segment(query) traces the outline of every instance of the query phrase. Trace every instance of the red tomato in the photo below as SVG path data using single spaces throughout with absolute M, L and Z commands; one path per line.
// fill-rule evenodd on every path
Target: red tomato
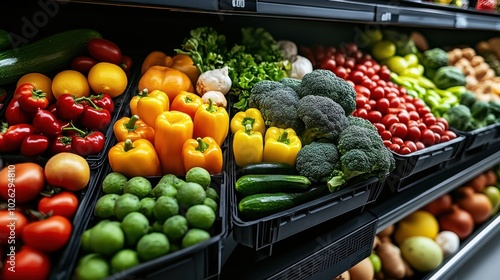
M 404 139 L 407 135 L 408 129 L 406 125 L 400 122 L 398 122 L 392 124 L 389 129 L 393 136 L 394 137 L 398 137 Z
M 392 140 L 392 135 L 390 131 L 386 130 L 382 131 L 382 133 L 380 133 L 381 138 L 384 140 Z M 392 141 L 391 142 L 392 144 Z
M 426 107 L 426 106 L 423 100 L 416 98 L 414 98 L 413 100 L 413 104 L 415 107 L 417 111 L 419 108 Z
M 408 112 L 415 111 L 416 111 L 415 105 L 409 101 L 405 99 L 405 105 L 406 109 Z
M 428 129 L 424 129 L 421 133 L 420 141 L 427 147 L 433 145 L 435 142 L 435 134 L 432 130 Z
M 385 125 L 381 124 L 383 123 L 375 122 L 377 123 L 373 123 L 375 127 L 376 127 L 379 134 L 380 136 L 381 134 L 385 129 Z
M 388 99 L 383 97 L 377 100 L 377 104 L 376 104 L 375 108 L 383 114 L 386 114 L 390 106 L 390 103 Z
M 437 118 L 436 119 L 437 123 L 440 124 L 444 125 L 444 130 L 448 130 L 449 129 L 449 125 L 447 120 L 443 117 L 439 117 Z
M 434 133 L 434 140 L 435 138 L 434 144 L 437 144 L 441 142 L 441 134 L 435 133 Z
M 458 136 L 454 133 L 454 132 L 450 130 L 447 130 L 443 133 L 446 135 L 451 139 L 449 140 L 454 139 Z
M 337 67 L 334 72 L 334 74 L 340 78 L 345 80 L 348 76 L 346 69 L 342 66 L 338 66 L 340 65 L 337 61 Z
M 336 67 L 336 61 L 330 58 L 326 58 L 325 60 L 324 58 L 319 67 L 320 69 L 324 69 L 329 70 L 333 72 L 334 71 Z
M 440 143 L 446 142 L 450 140 L 451 140 L 449 136 L 445 134 L 444 133 L 441 137 Z
M 29 202 L 36 198 L 45 187 L 45 181 L 44 170 L 39 164 L 28 162 L 5 166 L 0 172 L 0 195 L 5 201 L 16 203 L 24 203 Z
M 18 211 L 0 210 L 0 244 L 5 245 L 7 244 L 12 245 L 16 245 L 16 239 L 18 243 L 20 242 L 24 228 L 29 222 L 25 215 Z
M 400 122 L 405 124 L 409 123 L 410 119 L 410 117 L 409 113 L 405 110 L 401 110 L 398 114 L 399 115 L 397 115 Z
M 390 78 L 390 73 L 391 73 L 389 69 L 385 66 L 381 66 L 380 70 L 377 74 L 379 75 L 381 80 L 390 81 L 391 77 Z
M 71 63 L 71 68 L 85 75 L 87 75 L 90 70 L 94 65 L 98 63 L 99 62 L 95 59 L 91 57 L 87 56 L 79 56 L 75 58 L 74 58 Z
M 366 118 L 368 120 L 372 123 L 379 123 L 381 121 L 382 117 L 382 113 L 378 111 L 369 111 Z
M 397 116 L 393 114 L 388 114 L 384 116 L 383 117 L 381 122 L 385 125 L 388 130 L 392 124 L 399 122 L 399 120 Z
M 375 100 L 377 100 L 384 97 L 385 95 L 385 93 L 383 87 L 379 86 L 378 86 L 374 88 L 373 88 L 371 92 L 371 98 Z
M 369 78 L 366 77 L 362 82 L 361 85 L 371 90 L 375 88 L 376 87 L 376 83 Z
M 356 61 L 355 59 L 351 57 L 347 57 L 345 60 L 344 66 L 347 68 L 352 69 L 355 67 Z
M 400 145 L 400 146 L 404 144 L 404 143 L 403 139 L 399 137 L 395 137 L 393 136 L 391 140 L 392 143 Z
M 43 280 L 48 279 L 50 273 L 51 265 L 49 257 L 43 253 L 36 250 L 25 245 L 19 251 L 15 252 L 15 259 L 12 259 L 7 255 L 2 273 L 2 280 L 23 280 L 27 279 L 34 280 Z
M 369 89 L 361 85 L 355 85 L 355 87 L 354 88 L 358 96 L 360 95 L 366 97 L 366 98 L 370 98 L 370 94 L 371 94 Z
M 400 147 L 399 151 L 396 151 L 400 154 L 407 155 L 405 154 L 410 154 L 412 152 L 410 148 L 404 145 Z
M 404 142 L 404 146 L 408 147 L 411 151 L 412 152 L 413 152 L 417 151 L 417 147 L 415 143 L 416 142 L 410 141 L 408 141 L 408 140 Z
M 420 107 L 422 108 L 417 108 L 417 111 L 420 117 L 423 118 L 426 114 L 431 112 L 429 107 Z
M 376 71 L 372 68 L 367 68 L 366 73 L 365 71 L 365 75 L 369 77 L 373 80 L 373 78 L 376 74 Z M 378 74 L 377 77 L 379 80 Z
M 417 150 L 420 150 L 425 148 L 425 146 L 422 142 L 418 141 L 415 142 L 415 143 L 417 147 Z
M 389 148 L 390 150 L 395 152 L 398 153 L 400 149 L 400 145 L 393 143 L 389 146 Z
M 365 108 L 368 112 L 372 110 L 371 106 L 367 103 L 368 104 L 365 104 L 363 108 Z
M 90 39 L 87 43 L 87 50 L 90 55 L 97 60 L 101 62 L 108 62 L 120 65 L 122 61 L 122 53 L 119 47 L 114 43 L 108 40 L 101 38 Z
M 411 141 L 417 141 L 419 140 L 421 136 L 421 132 L 417 125 L 413 125 L 412 126 L 408 126 L 408 130 L 407 132 L 406 139 L 410 140 Z
M 393 143 L 389 140 L 383 140 L 383 143 L 385 147 L 390 148 L 390 147 L 392 144 Z
M 423 120 L 425 124 L 429 127 L 436 124 L 436 118 L 432 115 L 428 115 L 424 116 Z
M 411 120 L 418 121 L 420 118 L 419 114 L 414 110 L 408 110 L 409 115 L 410 119 Z
M 361 84 L 362 80 L 363 82 L 364 73 L 358 70 L 355 70 L 351 72 L 349 76 L 350 80 L 351 80 L 356 84 Z
M 344 66 L 346 59 L 344 55 L 345 54 L 339 53 L 335 53 L 335 59 L 334 57 L 337 66 Z
M 367 66 L 363 64 L 359 64 L 355 66 L 355 69 L 362 72 L 364 74 L 366 74 L 368 70 Z
M 38 206 L 38 211 L 47 214 L 51 212 L 54 216 L 56 215 L 65 217 L 71 220 L 76 212 L 79 202 L 77 197 L 73 192 L 64 191 L 60 193 L 50 197 L 44 197 L 39 201 Z
M 67 218 L 60 216 L 52 216 L 47 219 L 33 222 L 26 226 L 23 233 L 23 238 L 24 244 L 42 252 L 53 252 L 58 250 L 65 246 L 69 240 L 72 230 L 72 226 L 70 222 Z
M 367 110 L 363 108 L 361 108 L 356 110 L 354 115 L 358 117 L 366 119 L 368 114 Z
M 357 96 L 356 99 L 356 108 L 363 108 L 368 101 L 368 98 L 364 96 Z
M 430 129 L 436 133 L 441 135 L 442 134 L 444 133 L 444 130 L 442 125 L 434 124 L 429 126 L 428 125 L 429 129 Z

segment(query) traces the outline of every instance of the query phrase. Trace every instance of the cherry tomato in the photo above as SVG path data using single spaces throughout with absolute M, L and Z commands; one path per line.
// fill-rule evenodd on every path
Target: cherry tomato
M 396 152 L 403 155 L 410 154 L 412 152 L 410 148 L 404 145 L 400 147 L 399 151 Z
M 24 244 L 34 249 L 44 252 L 54 252 L 66 245 L 70 238 L 72 230 L 71 222 L 67 218 L 60 216 L 52 216 L 44 220 L 32 222 L 25 227 L 23 233 L 23 238 Z
M 415 143 L 416 142 L 410 141 L 406 140 L 408 141 L 404 141 L 404 146 L 408 147 L 411 151 L 412 152 L 413 152 L 417 151 L 417 147 Z
M 382 66 L 377 74 L 379 75 L 381 80 L 390 81 L 391 77 L 390 75 L 391 73 L 389 69 L 386 66 Z
M 381 121 L 382 117 L 382 113 L 378 111 L 369 111 L 366 118 L 368 120 L 372 123 L 379 123 Z
M 426 127 L 425 123 L 421 122 L 418 122 L 418 127 L 420 130 L 422 132 L 427 129 L 427 125 Z
M 399 137 L 395 137 L 393 136 L 391 140 L 391 142 L 396 144 L 400 145 L 400 146 L 404 144 L 404 143 L 403 139 Z
M 392 140 L 392 136 L 391 132 L 387 130 L 383 130 L 380 134 L 381 138 L 384 140 Z M 392 141 L 391 142 L 392 144 Z
M 450 130 L 447 130 L 443 133 L 446 135 L 451 139 L 449 140 L 455 139 L 457 137 L 456 133 Z
M 364 96 L 357 96 L 356 99 L 356 108 L 363 108 L 368 101 L 368 98 Z
M 388 99 L 384 97 L 377 99 L 377 103 L 375 107 L 375 108 L 383 114 L 386 114 L 390 106 L 390 103 Z
M 412 103 L 410 102 L 412 101 L 405 100 L 405 105 L 406 109 L 408 112 L 412 111 L 416 111 L 415 105 Z
M 365 71 L 365 75 L 369 77 L 373 80 L 373 78 L 376 74 L 375 70 L 372 68 L 367 68 L 366 73 Z M 378 74 L 377 77 L 379 80 Z
M 319 67 L 320 69 L 324 69 L 329 70 L 333 72 L 334 71 L 336 67 L 336 63 L 334 59 L 328 58 L 324 58 Z
M 420 107 L 422 108 L 417 108 L 417 112 L 422 119 L 426 114 L 431 112 L 429 107 Z
M 351 81 L 352 81 L 356 84 L 361 84 L 362 80 L 363 82 L 364 73 L 358 70 L 355 70 L 351 72 L 349 76 Z
M 52 212 L 52 215 L 57 215 L 65 217 L 71 220 L 76 212 L 79 202 L 77 197 L 73 192 L 64 191 L 60 193 L 50 197 L 44 197 L 39 201 L 38 206 L 38 211 L 47 214 Z
M 439 134 L 440 134 L 440 135 L 444 133 L 444 127 L 443 129 L 442 125 L 434 124 L 427 127 L 436 133 Z
M 424 116 L 423 120 L 425 124 L 429 127 L 436 124 L 436 118 L 432 115 L 428 115 Z
M 99 62 L 95 59 L 91 57 L 87 56 L 79 56 L 75 58 L 74 58 L 71 63 L 71 68 L 85 75 L 88 74 L 88 73 L 93 66 Z
M 389 129 L 393 136 L 394 137 L 398 137 L 404 139 L 407 135 L 408 129 L 406 125 L 400 122 L 398 122 L 392 124 Z
M 22 234 L 25 227 L 29 222 L 25 215 L 18 211 L 0 210 L 0 244 L 4 245 L 9 244 L 15 245 L 17 240 L 17 243 L 22 238 Z
M 443 117 L 439 117 L 435 119 L 437 120 L 435 121 L 439 124 L 442 124 L 444 126 L 444 130 L 448 130 L 449 129 L 449 125 L 447 120 Z
M 426 129 L 421 132 L 421 134 L 420 141 L 427 147 L 433 145 L 435 142 L 435 136 L 433 131 L 429 129 Z
M 368 112 L 372 110 L 371 106 L 367 103 L 368 104 L 365 104 L 363 108 L 365 108 Z
M 417 147 L 417 150 L 420 150 L 425 148 L 425 146 L 422 142 L 418 141 L 415 142 L 415 143 Z
M 385 125 L 388 130 L 392 124 L 395 123 L 399 122 L 399 120 L 397 116 L 393 114 L 388 114 L 384 116 L 383 117 L 381 122 Z
M 22 279 L 39 280 L 44 280 L 49 278 L 51 267 L 50 258 L 44 253 L 24 245 L 19 251 L 15 252 L 15 259 L 13 260 L 9 257 L 5 258 L 5 263 L 2 272 L 2 280 L 18 280 Z
M 379 134 L 380 136 L 382 133 L 385 129 L 385 125 L 381 124 L 383 123 L 375 122 L 377 123 L 373 123 L 375 127 L 376 127 Z
M 365 76 L 365 78 L 362 82 L 361 85 L 369 89 L 370 90 L 372 90 L 374 87 L 375 89 L 376 83 L 369 78 Z
M 122 53 L 119 47 L 115 43 L 103 38 L 92 38 L 87 43 L 87 50 L 90 55 L 97 60 L 101 62 L 108 62 L 116 64 L 121 66 L 122 60 Z
M 417 111 L 419 108 L 426 107 L 426 106 L 423 100 L 416 98 L 414 98 L 413 100 L 413 104 L 415 107 Z
M 355 67 L 356 61 L 353 57 L 347 57 L 345 60 L 344 66 L 349 69 L 353 69 Z
M 383 140 L 383 143 L 385 147 L 390 148 L 390 147 L 392 144 L 393 143 L 389 140 Z
M 410 117 L 409 113 L 405 110 L 401 110 L 398 114 L 399 115 L 397 115 L 400 122 L 406 124 L 410 121 Z
M 336 53 L 334 58 L 337 66 L 344 66 L 346 59 L 344 55 L 345 54 L 340 53 Z
M 375 100 L 377 100 L 384 97 L 385 95 L 385 93 L 383 87 L 379 86 L 378 86 L 374 88 L 373 88 L 371 92 L 371 98 Z
M 418 121 L 420 118 L 419 114 L 414 110 L 408 110 L 409 115 L 410 119 L 411 120 Z
M 389 147 L 390 150 L 395 152 L 398 153 L 400 149 L 400 145 L 398 144 L 392 143 Z
M 451 140 L 449 136 L 447 134 L 443 134 L 441 137 L 440 143 L 446 142 Z
M 419 140 L 421 136 L 421 132 L 417 125 L 413 125 L 412 126 L 408 126 L 408 130 L 407 132 L 406 139 L 410 140 L 411 141 L 417 141 Z
M 12 200 L 16 203 L 23 203 L 30 202 L 38 196 L 45 186 L 45 181 L 44 170 L 39 164 L 28 162 L 20 163 L 4 167 L 0 172 L 0 195 L 4 200 L 8 201 Z
M 355 116 L 366 119 L 368 114 L 367 110 L 363 108 L 362 108 L 355 110 Z
M 441 134 L 437 133 L 434 133 L 434 144 L 437 144 L 441 142 Z
M 342 66 L 339 66 L 339 64 L 337 61 L 337 67 L 334 72 L 334 74 L 340 78 L 345 80 L 348 76 L 346 69 Z
M 370 94 L 371 94 L 369 89 L 361 85 L 355 85 L 354 88 L 358 96 L 360 95 L 366 97 L 366 98 L 370 98 Z

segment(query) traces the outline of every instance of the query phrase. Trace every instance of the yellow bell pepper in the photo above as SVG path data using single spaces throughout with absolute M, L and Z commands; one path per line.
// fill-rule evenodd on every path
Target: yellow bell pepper
M 159 90 L 153 90 L 148 96 L 140 98 L 137 103 L 137 115 L 148 125 L 154 128 L 156 118 L 162 113 L 169 110 L 170 105 L 169 100 L 167 94 Z
M 170 108 L 170 110 L 174 110 L 179 111 L 186 113 L 191 116 L 192 119 L 194 119 L 194 116 L 197 110 L 200 105 L 204 104 L 202 97 L 194 93 L 183 91 L 177 95 L 171 103 Z
M 257 131 L 264 135 L 266 129 L 265 122 L 260 111 L 255 108 L 250 108 L 245 111 L 241 111 L 235 114 L 230 123 L 230 128 L 233 135 L 237 130 L 244 129 L 248 123 L 252 125 L 252 130 Z
M 131 117 L 123 117 L 114 123 L 113 128 L 114 134 L 118 142 L 122 142 L 128 139 L 134 141 L 138 139 L 145 139 L 153 143 L 155 133 L 154 129 L 141 120 L 138 115 L 134 115 Z
M 191 118 L 188 114 L 178 111 L 166 111 L 158 116 L 155 123 L 155 135 L 154 146 L 159 157 L 163 174 L 185 175 L 184 165 L 182 159 L 183 144 L 189 139 L 193 138 L 193 122 Z
M 213 138 L 220 147 L 229 133 L 229 116 L 225 108 L 217 106 L 209 98 L 209 103 L 200 105 L 197 110 L 195 114 L 194 121 L 194 128 L 193 137 L 195 138 L 199 137 L 203 138 L 208 136 Z
M 263 137 L 260 132 L 251 130 L 251 125 L 247 124 L 245 129 L 238 130 L 234 135 L 233 140 L 233 152 L 235 161 L 238 167 L 242 167 L 248 164 L 253 163 L 262 162 L 263 156 L 263 145 L 264 147 Z
M 143 97 L 147 97 L 148 95 L 148 90 L 146 89 L 144 89 L 140 91 L 133 97 L 132 98 L 129 103 L 129 107 L 130 109 L 131 115 L 137 115 L 137 105 L 139 100 Z
M 301 141 L 292 128 L 284 129 L 275 127 L 271 127 L 267 129 L 265 135 L 265 139 L 263 157 L 263 162 L 280 162 L 287 163 L 293 166 L 295 165 L 296 158 L 298 153 L 302 147 Z
M 109 150 L 108 155 L 110 166 L 114 172 L 119 172 L 130 178 L 136 176 L 157 176 L 161 175 L 160 163 L 158 156 L 152 143 L 145 139 L 140 139 L 133 141 L 128 139 L 123 142 L 119 142 Z
M 222 172 L 223 162 L 223 155 L 222 151 L 220 147 L 213 138 L 209 137 L 204 138 L 190 139 L 185 142 L 183 148 L 183 157 L 184 167 L 186 172 L 190 169 L 194 167 L 201 167 L 207 170 L 212 175 L 219 174 Z

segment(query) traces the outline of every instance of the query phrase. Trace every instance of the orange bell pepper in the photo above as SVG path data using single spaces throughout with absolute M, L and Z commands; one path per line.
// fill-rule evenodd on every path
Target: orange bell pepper
M 172 63 L 171 61 L 171 57 L 167 56 L 164 52 L 160 51 L 151 51 L 146 57 L 143 61 L 141 68 L 141 74 L 143 74 L 151 67 L 157 65 L 162 66 L 166 66 Z
M 210 98 L 209 103 L 200 105 L 198 109 L 195 114 L 194 121 L 194 129 L 193 136 L 197 138 L 198 137 L 206 137 L 208 136 L 213 138 L 220 147 L 229 133 L 229 115 L 224 107 L 219 107 L 214 104 Z
M 170 110 L 174 110 L 183 112 L 189 115 L 193 119 L 196 112 L 199 106 L 200 105 L 204 104 L 204 102 L 202 98 L 198 95 L 194 93 L 183 91 L 175 97 L 171 104 L 170 109 Z
M 173 100 L 177 94 L 178 94 L 182 91 L 194 92 L 194 88 L 193 84 L 187 75 L 180 71 L 169 67 L 161 66 L 152 66 L 142 75 L 139 81 L 139 90 L 146 88 L 150 91 L 156 90 L 160 90 L 164 92 L 169 96 L 169 100 Z
M 201 73 L 199 69 L 195 66 L 193 61 L 190 56 L 183 54 L 178 54 L 172 57 L 171 57 L 160 51 L 154 51 L 149 53 L 144 60 L 141 69 L 141 74 L 144 74 L 150 67 L 155 66 L 163 66 L 172 68 L 180 71 L 187 75 L 191 81 L 194 86 L 196 84 L 197 80 Z
M 110 165 L 113 171 L 121 173 L 128 177 L 141 176 L 157 176 L 161 175 L 160 161 L 153 145 L 153 144 L 145 139 L 140 139 L 133 141 L 128 139 L 123 142 L 119 142 L 109 150 L 108 155 Z
M 141 99 L 143 97 L 147 97 L 148 95 L 148 90 L 146 89 L 142 89 L 144 90 L 140 90 L 134 97 L 133 96 L 129 103 L 129 107 L 130 109 L 131 115 L 137 115 L 137 104 L 140 98 Z
M 216 143 L 214 139 L 210 137 L 206 137 L 202 138 L 199 137 L 195 139 L 189 139 L 184 143 L 183 148 L 183 153 L 182 157 L 184 164 L 184 168 L 186 171 L 194 167 L 201 167 L 207 170 L 211 175 L 219 174 L 222 172 L 223 160 L 223 155 L 220 146 Z
M 129 139 L 133 141 L 140 139 L 145 139 L 153 143 L 154 139 L 155 132 L 153 128 L 147 125 L 144 121 L 140 120 L 139 115 L 134 115 L 131 117 L 123 117 L 114 123 L 113 128 L 114 134 L 119 143 Z
M 160 90 L 153 90 L 148 96 L 140 98 L 137 103 L 137 115 L 148 125 L 154 128 L 155 124 L 156 117 L 162 113 L 169 110 L 170 107 L 168 95 Z
M 193 138 L 193 122 L 191 118 L 188 114 L 178 111 L 166 111 L 158 116 L 155 123 L 155 135 L 154 146 L 159 157 L 163 174 L 185 175 L 184 165 L 182 159 L 183 144 L 189 139 Z

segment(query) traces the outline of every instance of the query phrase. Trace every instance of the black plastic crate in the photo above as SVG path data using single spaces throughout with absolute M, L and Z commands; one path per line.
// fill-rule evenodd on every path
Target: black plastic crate
M 417 176 L 432 168 L 439 168 L 451 160 L 460 155 L 463 150 L 463 146 L 465 137 L 458 134 L 456 138 L 446 142 L 440 143 L 406 155 L 403 155 L 392 152 L 396 162 L 396 168 L 387 176 L 386 183 L 392 192 L 397 192 L 407 188 L 405 181 L 411 181 Z
M 484 127 L 470 131 L 466 132 L 451 128 L 457 135 L 461 135 L 465 137 L 464 143 L 462 148 L 461 157 L 466 157 L 482 149 L 487 148 L 487 146 L 500 140 L 500 123 L 495 123 Z
M 220 200 L 214 228 L 215 232 L 210 239 L 187 248 L 177 251 L 147 262 L 142 263 L 136 266 L 111 276 L 107 279 L 208 279 L 212 279 L 220 275 L 223 244 L 224 239 L 227 235 L 227 226 L 228 222 L 227 218 L 227 176 L 224 171 L 219 175 L 212 176 L 212 182 L 211 186 L 219 193 Z M 66 259 L 64 263 L 60 264 L 60 269 L 53 279 L 61 280 L 66 279 L 71 279 L 73 272 L 76 267 L 79 256 L 81 235 L 88 228 L 94 225 L 98 220 L 93 213 L 97 200 L 103 195 L 101 184 L 105 176 L 111 172 L 110 164 L 106 164 L 97 184 L 98 189 L 95 193 L 93 200 L 88 206 L 84 217 L 81 222 L 82 229 L 79 236 L 72 238 L 68 247 L 72 250 L 64 255 Z M 153 185 L 159 181 L 162 176 L 154 176 L 152 177 L 147 177 Z

